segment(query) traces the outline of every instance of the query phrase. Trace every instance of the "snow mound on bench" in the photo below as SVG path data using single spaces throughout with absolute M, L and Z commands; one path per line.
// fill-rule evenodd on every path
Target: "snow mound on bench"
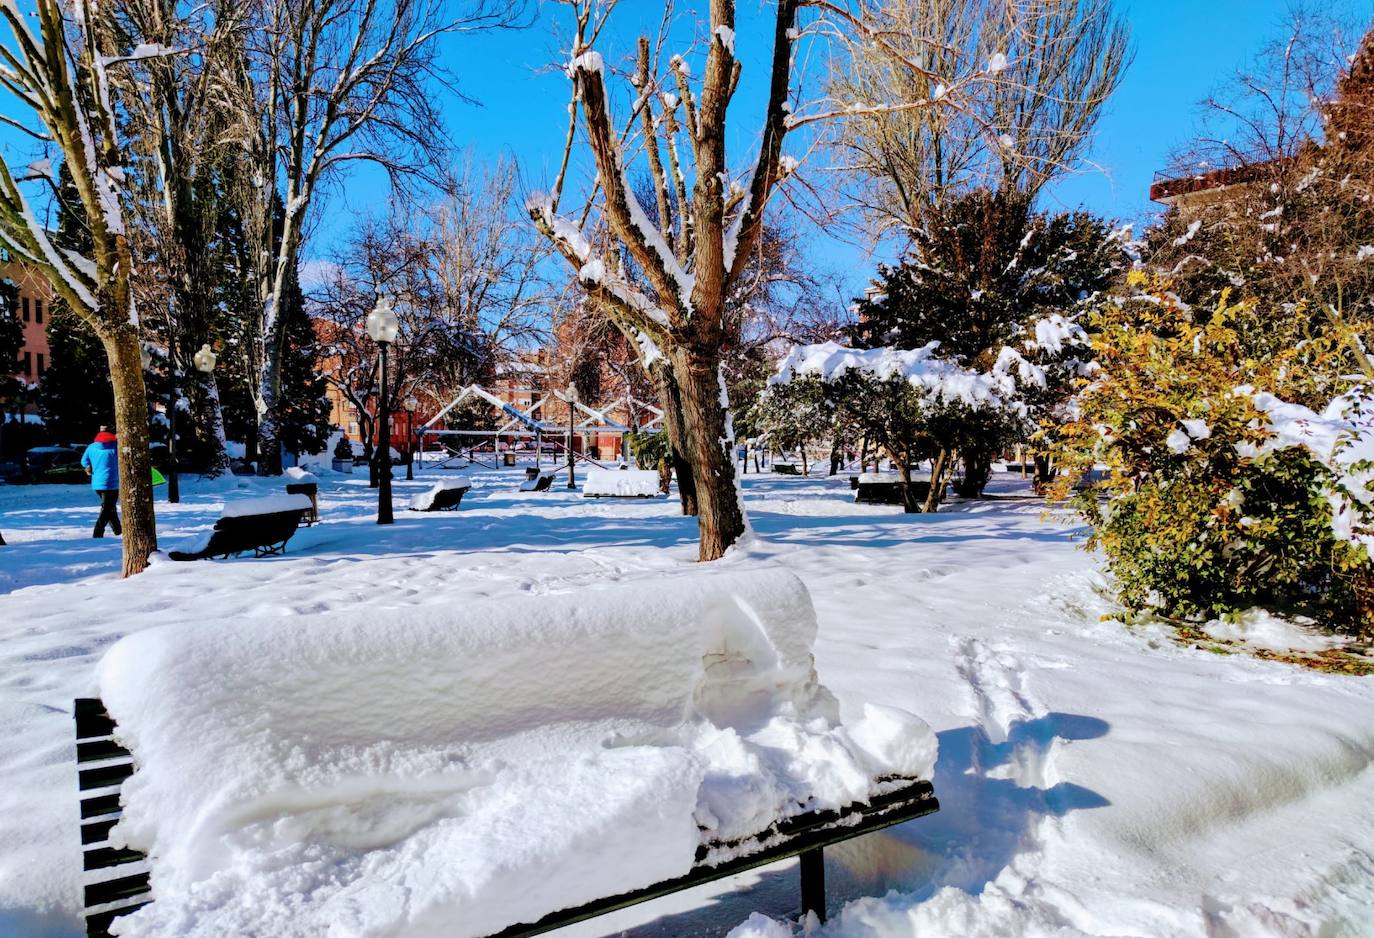
M 318 484 L 319 479 L 316 475 L 304 468 L 299 466 L 284 468 L 283 475 L 293 484 L 301 484 L 314 483 Z
M 428 491 L 417 495 L 412 498 L 409 506 L 411 510 L 426 511 L 432 508 L 436 499 L 441 492 L 453 490 L 466 490 L 472 487 L 472 481 L 464 475 L 438 480 Z
M 875 780 L 894 774 L 930 777 L 936 738 L 925 724 L 903 711 L 868 706 L 861 720 L 841 727 L 834 697 L 817 683 L 811 653 L 817 623 L 805 587 L 787 572 L 660 577 L 626 586 L 412 609 L 402 618 L 372 609 L 314 617 L 162 626 L 127 636 L 111 648 L 98 667 L 99 689 L 140 769 L 124 785 L 125 812 L 114 836 L 150 853 L 156 902 L 121 922 L 122 935 L 481 935 L 564 908 L 687 873 L 699 844 L 757 836 L 781 816 L 865 800 L 890 785 Z
M 582 490 L 585 496 L 634 497 L 654 497 L 660 495 L 660 477 L 658 472 L 650 470 L 622 470 L 588 469 Z
M 308 510 L 313 506 L 309 497 L 303 494 L 283 494 L 227 501 L 224 505 L 221 518 L 233 518 L 280 513 L 295 510 Z

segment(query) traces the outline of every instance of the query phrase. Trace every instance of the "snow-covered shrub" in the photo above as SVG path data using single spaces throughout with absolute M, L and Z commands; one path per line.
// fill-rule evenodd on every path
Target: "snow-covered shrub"
M 1101 549 L 1117 582 L 1122 602 L 1133 611 L 1152 609 L 1171 616 L 1212 617 L 1256 606 L 1303 611 L 1352 630 L 1368 629 L 1371 619 L 1370 564 L 1365 531 L 1371 530 L 1368 449 L 1374 434 L 1362 394 L 1346 395 L 1321 415 L 1280 398 L 1290 360 L 1249 358 L 1235 321 L 1245 310 L 1224 300 L 1204 317 L 1184 308 L 1158 283 L 1147 295 L 1103 304 L 1092 343 L 1100 367 L 1074 402 L 1075 419 L 1064 427 L 1059 456 L 1071 472 L 1058 483 L 1059 495 L 1081 487 L 1075 503 L 1093 529 L 1087 546 Z M 1094 466 L 1104 470 L 1093 484 L 1084 484 Z
M 821 440 L 834 429 L 836 409 L 823 382 L 813 375 L 791 381 L 772 384 L 766 387 L 746 416 L 747 423 L 759 434 L 766 437 L 771 447 L 777 452 L 799 452 L 804 474 L 808 473 L 807 447 Z
M 935 510 L 952 466 L 951 454 L 960 450 L 995 450 L 1025 413 L 1017 397 L 1015 380 L 1003 370 L 977 371 L 940 356 L 938 341 L 916 349 L 881 348 L 855 349 L 829 342 L 792 348 L 769 385 L 771 390 L 792 384 L 824 391 L 820 399 L 837 417 L 890 457 L 908 484 L 910 467 L 921 460 L 932 459 L 931 492 L 924 510 Z M 909 484 L 905 489 L 907 512 L 920 510 Z M 813 390 L 796 392 L 804 401 Z

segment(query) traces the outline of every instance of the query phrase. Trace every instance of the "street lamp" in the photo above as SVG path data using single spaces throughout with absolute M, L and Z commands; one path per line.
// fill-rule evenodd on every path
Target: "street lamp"
M 378 524 L 390 524 L 394 522 L 391 498 L 391 475 L 389 435 L 389 408 L 387 398 L 387 354 L 389 346 L 395 341 L 399 332 L 399 321 L 392 307 L 391 297 L 381 296 L 366 320 L 366 331 L 380 349 L 380 398 L 379 402 L 380 422 L 379 432 L 380 442 Z
M 408 395 L 402 403 L 407 413 L 407 467 L 406 477 L 408 481 L 413 479 L 414 447 L 413 424 L 413 416 L 418 406 L 418 400 L 412 395 Z
M 575 407 L 578 397 L 578 392 L 575 385 L 571 384 L 566 389 L 565 394 L 569 412 L 569 421 L 567 445 L 568 453 L 568 476 L 567 489 L 574 490 L 576 486 L 574 471 L 574 457 L 573 442 Z
M 217 357 L 209 343 L 205 343 L 201 348 L 193 357 L 193 365 L 201 372 L 208 375 L 213 371 L 217 363 Z

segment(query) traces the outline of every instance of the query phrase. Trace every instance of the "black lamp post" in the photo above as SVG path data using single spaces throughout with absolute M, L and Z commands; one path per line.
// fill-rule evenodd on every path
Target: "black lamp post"
M 576 486 L 575 480 L 573 438 L 574 429 L 575 407 L 578 395 L 575 385 L 570 384 L 565 392 L 569 413 L 569 421 L 567 445 L 568 449 L 568 476 L 567 489 L 574 490 Z
M 192 364 L 198 371 L 207 376 L 212 373 L 217 362 L 217 358 L 209 342 L 203 344 L 201 348 L 192 358 Z M 177 458 L 174 448 L 169 451 L 172 464 L 169 485 L 169 500 L 174 502 L 179 501 L 179 490 L 177 486 Z M 175 423 L 172 422 L 172 440 L 175 441 Z M 174 400 L 173 413 L 175 413 L 175 393 Z
M 387 364 L 388 347 L 396 340 L 399 331 L 399 321 L 392 307 L 390 296 L 382 296 L 366 320 L 366 330 L 380 349 L 379 446 L 377 450 L 381 460 L 378 466 L 379 483 L 378 524 L 390 524 L 394 522 L 391 490 L 390 440 Z
M 406 480 L 413 480 L 414 447 L 413 424 L 413 416 L 418 406 L 418 401 L 412 394 L 404 398 L 403 405 L 407 415 L 407 447 Z

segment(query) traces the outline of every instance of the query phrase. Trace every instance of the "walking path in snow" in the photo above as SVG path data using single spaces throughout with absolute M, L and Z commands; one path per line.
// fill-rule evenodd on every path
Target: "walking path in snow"
M 845 481 L 749 475 L 744 490 L 757 538 L 720 564 L 733 569 L 782 563 L 808 584 L 819 616 L 817 668 L 850 717 L 865 700 L 921 714 L 939 733 L 939 814 L 827 851 L 832 918 L 823 936 L 920 935 L 1356 936 L 1374 934 L 1374 683 L 1178 645 L 1162 627 L 1126 627 L 1115 620 L 1093 557 L 1075 548 L 1072 527 L 1029 497 L 960 504 L 940 515 L 903 515 L 898 508 L 855 505 Z M 0 487 L 0 654 L 0 935 L 79 935 L 75 773 L 69 711 L 71 698 L 90 691 L 93 668 L 103 651 L 123 634 L 167 621 L 208 628 L 228 617 L 288 618 L 345 608 L 398 617 L 419 606 L 572 590 L 584 584 L 644 580 L 693 563 L 696 525 L 670 501 L 584 499 L 561 488 L 542 494 L 516 492 L 523 472 L 478 472 L 459 512 L 439 515 L 399 511 L 393 528 L 374 525 L 375 495 L 362 477 L 324 475 L 320 526 L 300 531 L 282 558 L 156 565 L 135 579 L 118 580 L 118 541 L 88 538 L 96 509 L 84 487 Z M 796 902 L 795 870 L 782 866 L 683 894 L 566 930 L 563 935 L 724 936 L 762 938 L 791 932 L 753 912 L 781 919 Z M 224 499 L 279 492 L 280 481 L 186 482 L 181 506 L 158 505 L 164 547 L 212 526 Z M 434 469 L 396 487 L 398 506 L 443 475 Z M 1011 495 L 1020 480 L 1003 479 L 998 486 Z

